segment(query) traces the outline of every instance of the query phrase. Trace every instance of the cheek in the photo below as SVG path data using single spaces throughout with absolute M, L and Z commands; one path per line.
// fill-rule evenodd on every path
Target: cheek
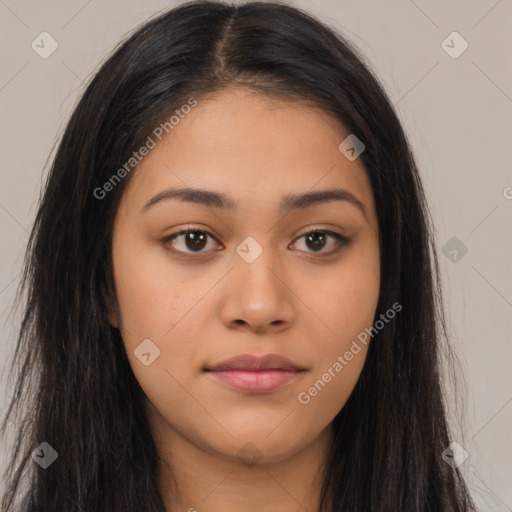
M 309 377 L 303 381 L 296 394 L 295 399 L 302 417 L 307 416 L 311 422 L 310 428 L 314 430 L 321 429 L 333 419 L 344 406 L 351 394 L 358 381 L 366 359 L 370 337 L 365 330 L 371 328 L 375 309 L 373 296 L 371 303 L 363 302 L 363 309 L 354 309 L 354 316 L 349 312 L 353 311 L 349 306 L 344 312 L 350 316 L 346 318 L 333 319 L 332 324 L 336 330 L 336 335 L 325 337 L 317 344 L 318 348 L 314 368 Z M 352 306 L 356 307 L 357 302 L 353 302 Z
M 308 279 L 304 280 L 304 287 L 301 292 L 302 296 L 307 297 L 313 313 L 320 321 L 313 323 L 317 331 L 316 339 L 322 338 L 323 353 L 332 356 L 339 353 L 343 353 L 364 329 L 371 327 L 375 316 L 380 290 L 380 261 L 378 245 L 374 239 L 370 239 L 367 243 L 361 243 L 356 250 L 348 252 L 328 273 L 320 269 L 315 276 L 308 273 Z
M 203 314 L 199 303 L 202 296 L 212 285 L 206 274 L 202 281 L 192 280 L 191 267 L 179 270 L 176 264 L 171 265 L 165 249 L 138 242 L 136 237 L 120 236 L 114 245 L 114 277 L 121 318 L 120 329 L 127 355 L 135 375 L 141 386 L 149 395 L 168 396 L 173 389 L 173 375 L 181 381 L 194 369 L 198 349 L 197 340 L 204 338 L 204 333 L 196 320 Z M 150 356 L 141 357 L 137 357 L 149 352 Z M 129 238 L 132 243 L 125 243 Z M 179 385 L 175 391 L 180 392 Z M 149 365 L 143 364 L 150 361 Z
M 179 314 L 178 307 L 184 307 L 182 296 L 184 280 L 183 275 L 177 273 L 169 263 L 164 250 L 139 243 L 136 237 L 132 237 L 133 243 L 128 244 L 123 241 L 120 234 L 118 242 L 114 244 L 113 258 L 114 262 L 114 276 L 118 301 L 122 317 L 122 331 L 127 334 L 129 338 L 161 338 L 165 332 L 172 328 L 175 317 Z M 131 239 L 128 235 L 124 239 Z
M 297 396 L 298 403 L 308 410 L 308 415 L 320 423 L 335 416 L 347 401 L 358 380 L 365 361 L 369 344 L 379 296 L 380 284 L 380 259 L 377 245 L 372 241 L 366 245 L 361 245 L 361 250 L 352 252 L 333 272 L 319 280 L 316 287 L 312 287 L 312 282 L 308 279 L 305 284 L 310 290 L 307 295 L 314 306 L 314 313 L 321 321 L 315 321 L 308 325 L 310 340 L 318 340 L 315 361 L 315 367 L 310 378 L 306 380 Z

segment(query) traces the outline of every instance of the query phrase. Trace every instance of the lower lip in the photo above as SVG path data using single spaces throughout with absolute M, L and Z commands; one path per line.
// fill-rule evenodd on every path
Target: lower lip
M 230 387 L 246 393 L 254 393 L 254 394 L 271 392 L 290 382 L 302 373 L 296 371 L 274 370 L 245 371 L 239 370 L 227 370 L 225 371 L 209 371 L 210 374 Z

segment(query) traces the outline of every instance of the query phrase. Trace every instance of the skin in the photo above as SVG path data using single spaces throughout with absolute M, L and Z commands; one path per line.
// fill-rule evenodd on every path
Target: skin
M 339 122 L 322 111 L 297 103 L 272 100 L 245 89 L 232 87 L 199 99 L 197 106 L 141 161 L 122 197 L 114 226 L 113 241 L 114 274 L 120 317 L 111 312 L 111 324 L 120 328 L 131 367 L 147 398 L 148 417 L 162 463 L 157 476 L 167 511 L 314 511 L 318 505 L 321 486 L 320 472 L 331 442 L 331 421 L 345 404 L 359 377 L 368 350 L 365 346 L 306 404 L 299 403 L 298 394 L 307 390 L 344 354 L 362 331 L 372 326 L 379 295 L 380 263 L 377 220 L 372 189 L 360 158 L 350 162 L 337 147 L 349 133 Z M 250 394 L 231 389 L 202 369 L 239 354 L 265 355 L 271 353 L 283 355 L 306 370 L 285 386 L 266 394 Z M 166 188 L 187 186 L 222 192 L 239 203 L 233 210 L 172 199 L 161 201 L 141 212 L 146 202 Z M 283 215 L 278 209 L 283 195 L 343 187 L 361 201 L 365 214 L 349 201 L 327 201 Z M 326 229 L 350 238 L 352 242 L 335 255 L 336 238 L 328 237 L 317 246 L 302 235 L 314 229 Z M 212 234 L 197 250 L 182 236 L 165 244 L 162 238 L 189 228 Z M 149 339 L 160 349 L 160 356 L 146 367 L 133 352 L 144 339 Z M 235 250 L 250 235 L 264 251 L 249 264 Z M 175 256 L 165 246 L 184 252 L 184 257 Z M 241 455 L 246 452 L 255 456 L 256 462 Z

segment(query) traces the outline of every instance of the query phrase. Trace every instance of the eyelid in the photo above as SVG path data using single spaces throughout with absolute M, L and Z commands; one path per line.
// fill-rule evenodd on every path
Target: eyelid
M 168 246 L 168 243 L 177 237 L 182 236 L 190 232 L 199 232 L 203 233 L 209 237 L 213 238 L 218 244 L 222 245 L 218 240 L 216 236 L 214 235 L 208 230 L 199 226 L 187 225 L 185 228 L 165 236 L 160 241 L 164 248 L 170 252 L 180 257 L 191 258 L 189 257 L 199 257 L 209 253 L 207 252 L 197 252 L 194 256 L 194 252 L 186 252 L 177 250 L 172 248 Z
M 327 229 L 309 227 L 302 230 L 299 233 L 288 246 L 295 244 L 300 239 L 306 235 L 312 234 L 319 232 L 324 234 L 336 240 L 336 247 L 329 251 L 310 252 L 306 251 L 299 251 L 307 254 L 312 257 L 324 257 L 333 256 L 352 243 L 353 239 L 331 230 Z M 170 241 L 178 237 L 186 234 L 190 232 L 200 232 L 212 238 L 223 247 L 223 245 L 218 241 L 217 237 L 205 229 L 198 226 L 189 225 L 185 228 L 164 237 L 161 242 L 165 249 L 179 256 L 188 258 L 191 257 L 196 258 L 210 253 L 213 251 L 190 252 L 180 251 L 172 248 L 167 245 Z
M 310 227 L 303 230 L 297 235 L 290 245 L 294 244 L 300 239 L 306 235 L 313 234 L 318 232 L 327 235 L 327 236 L 335 239 L 336 243 L 336 247 L 329 251 L 311 252 L 305 251 L 306 254 L 311 257 L 314 257 L 318 255 L 318 257 L 326 257 L 333 256 L 337 254 L 343 249 L 347 247 L 352 243 L 353 239 L 329 229 L 317 228 L 312 228 Z

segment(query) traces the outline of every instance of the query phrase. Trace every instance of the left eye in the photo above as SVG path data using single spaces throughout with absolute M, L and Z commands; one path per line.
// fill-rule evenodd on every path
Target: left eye
M 304 238 L 307 246 L 314 249 L 313 253 L 321 252 L 322 254 L 329 255 L 339 252 L 342 248 L 347 246 L 350 244 L 350 240 L 344 236 L 334 232 L 326 230 L 314 230 L 301 235 L 297 240 Z M 329 238 L 334 240 L 331 245 L 333 246 L 331 250 L 323 251 L 322 250 L 326 245 Z
M 164 238 L 162 242 L 167 249 L 174 253 L 181 254 L 204 253 L 203 249 L 207 244 L 207 239 L 210 238 L 217 240 L 211 234 L 205 231 L 194 229 L 177 232 Z M 306 244 L 312 251 L 305 252 L 321 253 L 327 255 L 334 254 L 350 244 L 350 240 L 344 236 L 334 232 L 326 230 L 313 230 L 302 235 L 295 240 L 289 247 L 297 245 L 297 241 L 304 238 Z M 334 246 L 329 250 L 325 251 L 324 249 L 329 239 L 333 240 L 330 246 Z M 176 241 L 181 242 L 182 248 L 175 249 Z M 187 252 L 187 249 L 192 252 Z

